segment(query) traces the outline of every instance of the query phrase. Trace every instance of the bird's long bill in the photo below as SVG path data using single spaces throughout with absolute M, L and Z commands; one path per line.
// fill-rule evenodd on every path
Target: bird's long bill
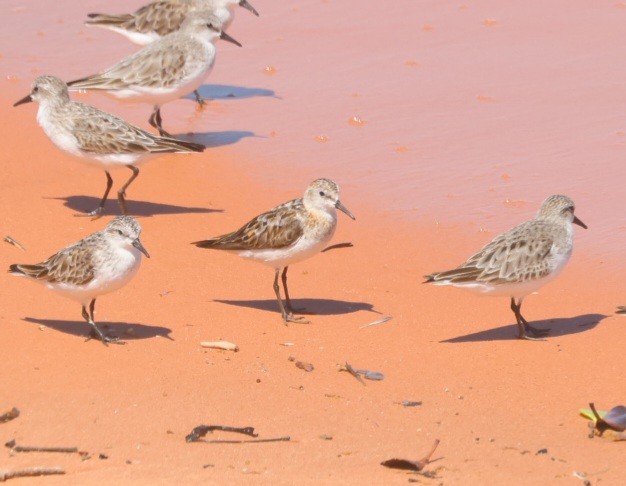
M 352 219 L 355 220 L 355 216 L 338 200 L 335 205 L 335 207 L 343 212 Z
M 143 246 L 139 239 L 139 237 L 132 242 L 132 245 L 145 255 L 148 258 L 150 258 L 150 256 L 146 249 Z
M 254 14 L 254 15 L 259 16 L 259 14 L 253 6 L 246 0 L 240 0 L 239 5 L 244 8 L 248 10 Z
M 574 215 L 573 223 L 578 225 L 586 229 L 588 228 L 586 224 L 583 223 L 580 219 L 575 216 Z
M 240 47 L 242 47 L 242 44 L 240 43 L 232 37 L 227 34 L 226 32 L 222 31 L 220 35 L 220 38 L 224 40 L 232 43 Z
M 26 96 L 13 104 L 13 107 L 16 107 L 22 104 L 28 103 L 33 101 L 31 95 L 32 94 L 30 94 Z

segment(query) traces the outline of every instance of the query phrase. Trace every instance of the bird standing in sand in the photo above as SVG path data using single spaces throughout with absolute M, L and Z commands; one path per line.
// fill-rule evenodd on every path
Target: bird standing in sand
M 287 272 L 289 265 L 309 258 L 322 250 L 330 240 L 335 232 L 337 221 L 336 208 L 355 220 L 353 214 L 340 202 L 338 185 L 328 179 L 319 179 L 312 182 L 306 190 L 303 197 L 282 204 L 254 218 L 242 227 L 234 232 L 208 240 L 199 241 L 192 243 L 201 248 L 224 250 L 236 253 L 241 257 L 265 263 L 275 269 L 274 289 L 284 323 L 293 322 L 308 323 L 303 318 L 294 316 L 287 286 Z M 278 281 L 281 270 L 285 301 L 283 305 Z
M 107 184 L 105 192 L 98 207 L 85 215 L 97 218 L 102 215 L 105 203 L 113 182 L 108 169 L 117 166 L 125 166 L 133 172 L 131 176 L 118 192 L 118 201 L 123 214 L 127 214 L 125 199 L 125 191 L 139 174 L 138 164 L 148 158 L 167 153 L 188 153 L 201 152 L 205 149 L 205 145 L 170 138 L 158 137 L 94 107 L 71 100 L 65 83 L 58 78 L 51 76 L 39 76 L 33 83 L 31 93 L 17 102 L 13 106 L 35 101 L 39 103 L 37 118 L 39 124 L 54 144 L 62 150 L 83 160 L 96 164 L 104 169 L 107 179 Z
M 535 340 L 526 333 L 536 336 L 546 336 L 550 329 L 541 330 L 531 326 L 521 314 L 521 307 L 524 297 L 538 289 L 555 278 L 566 265 L 571 255 L 573 247 L 573 223 L 586 229 L 588 227 L 574 215 L 575 205 L 569 197 L 562 195 L 553 195 L 544 200 L 536 217 L 498 236 L 457 268 L 427 275 L 425 283 L 431 283 L 435 285 L 450 285 L 492 295 L 508 295 L 511 299 L 511 308 L 515 315 L 519 332 L 517 336 L 521 339 Z
M 161 0 L 147 4 L 132 13 L 115 15 L 96 13 L 87 14 L 91 20 L 85 21 L 85 25 L 100 27 L 116 32 L 124 36 L 134 43 L 143 46 L 161 38 L 166 35 L 179 30 L 187 14 L 193 10 L 205 10 L 216 16 L 220 20 L 223 30 L 227 30 L 233 19 L 235 7 L 240 6 L 248 10 L 258 17 L 258 13 L 247 0 Z M 199 106 L 204 105 L 204 101 L 197 90 L 193 91 Z
M 70 245 L 38 264 L 14 264 L 10 266 L 9 273 L 28 278 L 43 284 L 57 294 L 79 302 L 82 306 L 82 316 L 92 328 L 92 332 L 105 344 L 117 340 L 104 334 L 98 327 L 94 320 L 95 301 L 99 296 L 116 290 L 127 284 L 138 271 L 141 261 L 141 253 L 148 257 L 148 253 L 140 242 L 141 227 L 131 216 L 117 216 L 104 229 L 88 236 L 76 243 Z
M 105 91 L 118 98 L 133 101 L 148 102 L 153 105 L 153 111 L 149 119 L 150 125 L 157 129 L 162 136 L 170 136 L 162 127 L 161 105 L 185 96 L 200 87 L 213 68 L 217 51 L 213 43 L 218 37 L 241 47 L 241 44 L 224 32 L 220 20 L 206 11 L 190 11 L 180 29 L 150 44 L 98 74 L 68 82 L 70 90 L 96 90 Z

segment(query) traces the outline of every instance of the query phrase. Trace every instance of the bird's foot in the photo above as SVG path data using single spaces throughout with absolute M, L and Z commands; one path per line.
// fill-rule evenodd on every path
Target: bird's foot
M 106 347 L 109 343 L 119 344 L 122 345 L 126 343 L 116 336 L 108 336 L 103 333 L 98 329 L 92 329 L 89 335 L 86 340 L 87 341 L 92 339 L 96 339 L 102 342 Z
M 303 317 L 301 316 L 296 316 L 292 313 L 291 312 L 284 315 L 283 316 L 283 321 L 286 326 L 290 322 L 302 324 L 309 324 L 310 322 Z
M 547 339 L 539 337 L 533 337 L 529 336 L 525 333 L 521 333 L 523 334 L 518 335 L 518 339 L 524 340 L 535 341 L 547 341 Z
M 531 334 L 536 337 L 541 337 L 549 335 L 550 329 L 540 329 L 532 326 L 528 324 L 525 324 L 525 330 Z
M 103 207 L 99 207 L 89 212 L 83 213 L 74 213 L 75 218 L 76 217 L 91 217 L 93 221 L 94 220 L 98 219 L 103 216 L 104 212 L 104 208 Z
M 201 109 L 206 105 L 206 101 L 200 94 L 197 90 L 194 90 L 195 101 L 196 101 L 199 106 L 200 110 Z

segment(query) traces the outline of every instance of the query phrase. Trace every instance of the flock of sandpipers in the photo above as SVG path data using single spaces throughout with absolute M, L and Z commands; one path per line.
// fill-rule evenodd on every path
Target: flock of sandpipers
M 95 219 L 101 216 L 113 182 L 108 168 L 122 165 L 128 167 L 133 174 L 118 191 L 117 198 L 123 216 L 116 217 L 103 229 L 65 248 L 38 264 L 12 264 L 9 271 L 42 283 L 52 290 L 81 304 L 83 317 L 91 326 L 91 334 L 105 343 L 119 340 L 103 332 L 94 321 L 95 301 L 99 296 L 123 287 L 136 274 L 143 255 L 150 256 L 140 241 L 141 226 L 127 212 L 125 192 L 139 173 L 138 164 L 148 158 L 161 154 L 203 152 L 205 146 L 171 137 L 163 127 L 160 109 L 163 104 L 194 92 L 198 103 L 204 103 L 197 90 L 211 71 L 215 58 L 214 41 L 219 38 L 241 45 L 224 31 L 232 19 L 233 9 L 238 5 L 258 16 L 257 11 L 245 0 L 159 0 L 127 15 L 90 14 L 88 24 L 110 29 L 145 47 L 100 73 L 67 83 L 54 76 L 40 76 L 33 81 L 31 93 L 17 102 L 14 106 L 33 101 L 39 103 L 37 121 L 54 144 L 65 152 L 101 166 L 106 173 L 107 185 L 99 206 L 87 214 Z M 573 202 L 568 196 L 554 195 L 544 200 L 536 217 L 500 235 L 456 269 L 427 275 L 427 283 L 464 287 L 484 293 L 509 296 L 521 339 L 541 339 L 549 330 L 532 327 L 520 313 L 523 298 L 555 277 L 570 259 L 573 245 L 573 223 L 587 228 L 575 215 Z M 255 217 L 239 229 L 229 234 L 193 243 L 199 247 L 224 250 L 270 265 L 275 271 L 273 286 L 284 324 L 305 320 L 294 315 L 287 287 L 288 266 L 310 257 L 324 249 L 334 234 L 338 209 L 354 219 L 352 213 L 340 202 L 338 185 L 324 178 L 314 181 L 307 187 L 302 198 L 292 200 Z M 70 100 L 69 90 L 102 90 L 119 97 L 149 102 L 154 108 L 148 122 L 160 132 L 157 136 L 97 108 Z M 284 302 L 280 292 L 279 277 L 283 283 Z

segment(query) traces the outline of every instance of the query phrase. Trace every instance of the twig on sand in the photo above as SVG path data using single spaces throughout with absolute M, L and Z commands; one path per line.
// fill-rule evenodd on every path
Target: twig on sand
M 359 329 L 363 329 L 368 327 L 373 326 L 379 325 L 387 322 L 393 318 L 392 316 L 384 316 L 384 317 L 380 319 L 364 325 L 360 326 Z
M 253 437 L 259 437 L 254 431 L 254 427 L 243 427 L 241 428 L 228 426 L 218 425 L 199 425 L 192 430 L 191 433 L 186 436 L 186 442 L 195 442 L 206 435 L 207 433 L 212 432 L 216 430 L 230 432 L 239 433 Z
M 285 436 L 283 437 L 272 438 L 264 439 L 260 439 L 238 440 L 222 440 L 218 439 L 205 441 L 206 443 L 221 444 L 235 444 L 254 443 L 258 443 L 281 442 L 285 442 L 290 441 L 290 436 Z
M 352 367 L 349 363 L 345 362 L 345 364 L 339 366 L 339 371 L 346 371 L 355 378 L 363 385 L 366 386 L 366 384 L 362 378 Z
M 0 482 L 3 482 L 9 479 L 23 477 L 28 477 L 50 475 L 61 475 L 65 474 L 65 470 L 60 467 L 31 467 L 29 468 L 20 469 L 12 470 L 4 470 L 0 469 Z
M 326 252 L 330 250 L 344 248 L 350 248 L 354 246 L 351 242 L 343 242 L 345 243 L 340 243 L 329 246 L 322 250 L 321 252 Z
M 3 241 L 12 245 L 22 250 L 22 251 L 26 251 L 25 250 L 24 246 L 20 244 L 20 243 L 10 236 L 8 235 L 6 235 L 3 239 Z
M 24 446 L 17 446 L 15 439 L 5 443 L 5 446 L 11 450 L 11 452 L 36 452 L 59 453 L 76 453 L 82 456 L 89 454 L 85 451 L 81 451 L 76 447 L 46 447 Z
M 275 442 L 290 441 L 290 436 L 276 438 L 262 439 L 256 439 L 258 434 L 254 432 L 254 427 L 245 427 L 241 428 L 217 425 L 201 425 L 194 428 L 191 433 L 186 436 L 186 442 L 197 442 L 209 432 L 216 430 L 222 431 L 239 433 L 250 436 L 255 438 L 255 439 L 243 440 L 223 440 L 219 439 L 213 440 L 206 440 L 202 442 L 209 443 L 238 444 L 247 443 L 254 443 Z

